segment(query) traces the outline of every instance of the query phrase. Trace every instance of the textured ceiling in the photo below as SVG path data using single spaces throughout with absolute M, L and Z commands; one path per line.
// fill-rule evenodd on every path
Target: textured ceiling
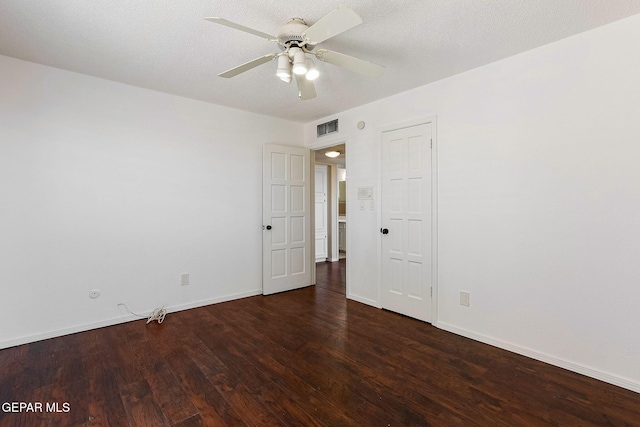
M 295 83 L 284 84 L 275 76 L 276 62 L 272 61 L 231 79 L 217 77 L 218 73 L 268 53 L 279 52 L 276 43 L 203 20 L 208 16 L 218 16 L 270 34 L 291 17 L 301 17 L 310 25 L 341 4 L 311 0 L 285 1 L 121 0 L 69 0 L 47 1 L 1 0 L 0 9 L 0 54 L 128 84 L 240 109 L 302 122 L 307 122 L 425 84 L 639 13 L 640 0 L 423 0 L 389 1 L 345 0 L 362 18 L 364 23 L 325 42 L 320 46 L 386 66 L 385 74 L 379 79 L 367 78 L 316 60 L 321 76 L 316 82 L 317 98 L 307 101 L 298 101 Z

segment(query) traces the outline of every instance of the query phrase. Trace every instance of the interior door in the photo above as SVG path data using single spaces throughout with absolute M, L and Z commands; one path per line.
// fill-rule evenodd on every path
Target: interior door
M 432 250 L 431 227 L 431 124 L 424 124 L 382 133 L 382 229 L 382 269 L 381 273 L 382 287 L 381 303 L 384 308 L 425 321 L 431 322 L 431 304 Z
M 315 254 L 316 262 L 325 261 L 328 256 L 328 201 L 327 197 L 328 189 L 328 169 L 326 165 L 315 165 L 315 179 L 314 183 L 315 187 Z
M 311 285 L 310 195 L 310 151 L 305 148 L 266 144 L 263 153 L 263 294 L 270 294 Z

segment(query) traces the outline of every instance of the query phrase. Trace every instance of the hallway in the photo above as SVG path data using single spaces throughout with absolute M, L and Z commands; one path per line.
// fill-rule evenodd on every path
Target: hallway
M 321 288 L 341 294 L 346 296 L 346 259 L 341 259 L 336 262 L 320 262 L 316 263 L 316 286 Z

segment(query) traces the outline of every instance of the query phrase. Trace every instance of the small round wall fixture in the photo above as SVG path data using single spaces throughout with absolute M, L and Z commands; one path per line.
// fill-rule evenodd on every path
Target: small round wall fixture
M 365 122 L 363 121 L 359 121 L 357 124 L 357 128 L 360 130 L 364 129 L 365 127 Z

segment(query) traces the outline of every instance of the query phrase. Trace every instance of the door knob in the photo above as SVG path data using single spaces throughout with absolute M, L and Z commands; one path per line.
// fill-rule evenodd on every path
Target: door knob
M 266 228 L 267 230 L 271 230 L 272 228 L 272 226 L 271 225 L 267 225 Z
M 386 228 L 381 228 L 380 231 L 382 234 L 386 234 L 385 235 L 389 233 L 389 230 Z

